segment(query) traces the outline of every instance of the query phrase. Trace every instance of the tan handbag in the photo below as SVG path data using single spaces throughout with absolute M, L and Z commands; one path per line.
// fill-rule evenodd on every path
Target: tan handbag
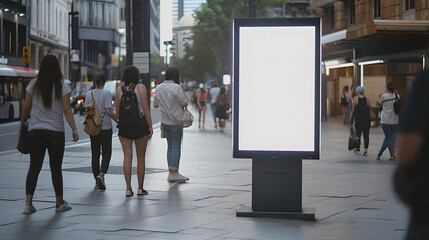
M 97 105 L 96 104 L 92 94 L 92 99 L 85 109 L 85 115 L 86 115 L 84 123 L 84 131 L 91 136 L 95 136 L 99 135 L 101 130 L 102 124 L 102 120 L 98 111 Z

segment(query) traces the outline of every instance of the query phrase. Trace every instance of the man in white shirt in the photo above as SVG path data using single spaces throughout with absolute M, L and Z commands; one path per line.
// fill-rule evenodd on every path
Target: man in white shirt
M 220 89 L 217 85 L 217 83 L 213 83 L 213 86 L 210 90 L 209 88 L 208 96 L 209 94 L 211 109 L 212 113 L 215 124 L 215 128 L 217 128 L 216 113 L 216 103 L 215 105 L 216 99 L 220 91 Z

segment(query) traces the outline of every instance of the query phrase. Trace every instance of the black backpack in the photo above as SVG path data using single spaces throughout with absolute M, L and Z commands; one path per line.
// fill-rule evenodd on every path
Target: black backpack
M 125 126 L 136 125 L 140 119 L 140 113 L 138 105 L 138 101 L 137 96 L 134 90 L 136 86 L 135 84 L 131 85 L 131 86 L 129 91 L 127 91 L 125 86 L 124 85 L 121 87 L 122 93 L 119 106 L 119 122 L 121 126 Z
M 395 101 L 393 105 L 395 114 L 399 115 L 400 107 L 400 101 L 396 93 L 395 94 Z
M 347 105 L 348 103 L 347 102 L 347 98 L 345 93 L 342 93 L 341 96 L 341 105 Z

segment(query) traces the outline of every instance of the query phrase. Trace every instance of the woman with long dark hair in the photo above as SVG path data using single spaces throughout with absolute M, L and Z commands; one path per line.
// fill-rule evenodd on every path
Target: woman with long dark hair
M 42 60 L 37 78 L 31 81 L 26 90 L 27 91 L 21 117 L 20 132 L 31 111 L 31 116 L 28 129 L 31 143 L 30 154 L 30 167 L 27 175 L 26 184 L 26 204 L 23 211 L 24 215 L 36 212 L 36 208 L 32 204 L 33 197 L 42 165 L 46 150 L 48 150 L 52 180 L 54 187 L 56 198 L 56 212 L 60 212 L 70 210 L 71 206 L 63 199 L 63 189 L 62 166 L 65 145 L 64 124 L 63 114 L 72 130 L 73 141 L 76 142 L 79 138 L 70 104 L 70 88 L 64 81 L 57 58 L 53 55 L 46 55 Z
M 169 174 L 167 180 L 170 182 L 184 182 L 190 179 L 178 173 L 181 153 L 181 149 L 180 149 L 183 133 L 183 128 L 178 120 L 183 112 L 183 108 L 188 105 L 188 100 L 184 90 L 180 83 L 180 73 L 178 67 L 169 67 L 166 71 L 164 82 L 157 86 L 153 105 L 155 108 L 159 107 L 161 111 L 161 128 L 167 141 L 168 148 L 167 149 L 167 161 L 169 170 Z
M 110 91 L 103 89 L 106 82 L 106 77 L 104 73 L 99 72 L 95 74 L 93 83 L 95 88 L 87 93 L 85 99 L 85 107 L 93 100 L 94 100 L 98 109 L 102 122 L 100 134 L 96 136 L 90 136 L 91 143 L 92 163 L 92 170 L 94 178 L 96 182 L 95 189 L 105 190 L 106 186 L 104 177 L 108 170 L 111 158 L 112 150 L 112 124 L 111 119 L 117 121 L 116 115 L 113 110 L 112 101 L 112 95 Z M 100 167 L 100 152 L 102 155 L 101 170 Z
M 379 103 L 382 108 L 381 117 L 380 124 L 381 122 L 382 129 L 385 135 L 383 142 L 376 159 L 379 160 L 381 156 L 387 147 L 389 150 L 390 156 L 389 160 L 395 160 L 394 147 L 394 143 L 395 133 L 398 127 L 399 120 L 399 116 L 395 113 L 394 109 L 394 105 L 395 101 L 399 101 L 399 95 L 395 91 L 393 82 L 388 82 L 386 86 L 386 92 L 380 96 Z
M 118 127 L 119 129 L 118 135 L 122 146 L 124 157 L 123 167 L 126 184 L 126 197 L 131 197 L 134 193 L 131 186 L 132 162 L 133 153 L 132 148 L 132 143 L 135 142 L 137 157 L 137 166 L 138 186 L 137 195 L 147 195 L 148 193 L 143 187 L 145 172 L 145 156 L 148 139 L 153 135 L 151 116 L 148 101 L 146 88 L 144 85 L 139 83 L 140 73 L 138 69 L 134 66 L 129 66 L 124 69 L 122 76 L 123 85 L 117 88 L 115 96 L 116 116 L 119 121 Z M 134 115 L 128 115 L 128 111 L 133 109 L 138 112 Z

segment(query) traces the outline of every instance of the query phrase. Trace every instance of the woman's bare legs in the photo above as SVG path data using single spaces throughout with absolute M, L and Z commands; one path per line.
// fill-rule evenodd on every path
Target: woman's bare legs
M 201 117 L 202 107 L 198 106 L 199 121 L 199 128 L 201 128 Z
M 127 190 L 131 190 L 132 189 L 131 184 L 131 178 L 132 158 L 132 139 L 122 138 L 124 137 L 119 136 L 119 137 L 122 147 L 124 155 L 123 168 L 125 180 L 126 182 Z
M 206 129 L 204 127 L 205 121 L 206 107 L 206 106 L 201 108 L 203 109 L 201 110 L 203 115 L 203 120 L 202 129 Z
M 143 189 L 143 186 L 145 174 L 145 156 L 147 145 L 148 140 L 148 136 L 144 136 L 143 138 L 136 139 L 135 141 L 137 156 L 137 167 L 138 185 L 139 185 L 138 189 Z

